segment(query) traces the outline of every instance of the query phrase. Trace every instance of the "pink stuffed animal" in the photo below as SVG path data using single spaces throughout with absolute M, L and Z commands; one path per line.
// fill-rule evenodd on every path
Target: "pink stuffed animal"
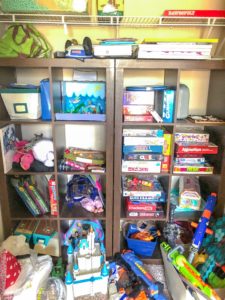
M 15 144 L 16 151 L 13 157 L 13 162 L 19 163 L 23 170 L 29 170 L 29 169 L 31 165 L 34 160 L 33 154 L 31 149 L 27 148 L 26 150 L 26 146 L 30 143 L 29 142 L 25 140 L 20 140 L 22 141 L 16 141 Z

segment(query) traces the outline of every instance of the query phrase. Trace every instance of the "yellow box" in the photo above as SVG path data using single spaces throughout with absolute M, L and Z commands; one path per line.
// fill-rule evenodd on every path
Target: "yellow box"
M 163 155 L 167 156 L 165 155 L 171 155 L 172 138 L 172 134 L 170 133 L 164 133 L 163 138 L 164 136 L 164 140 Z

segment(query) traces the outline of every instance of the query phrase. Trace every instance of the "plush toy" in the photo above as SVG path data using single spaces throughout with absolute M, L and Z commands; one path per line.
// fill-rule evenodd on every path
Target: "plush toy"
M 18 141 L 18 139 L 15 143 L 15 153 L 13 157 L 13 162 L 20 164 L 23 170 L 29 170 L 31 165 L 34 160 L 33 152 L 32 151 L 29 146 L 30 144 L 28 141 L 24 140 Z
M 51 140 L 47 140 L 43 139 L 44 140 L 40 140 L 35 143 L 32 148 L 34 158 L 39 161 L 43 163 L 46 167 L 53 167 L 54 165 L 54 154 L 53 143 Z

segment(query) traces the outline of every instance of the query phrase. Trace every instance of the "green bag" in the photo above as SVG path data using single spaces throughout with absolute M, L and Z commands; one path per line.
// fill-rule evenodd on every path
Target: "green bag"
M 41 58 L 47 58 L 51 57 L 52 53 L 52 48 L 49 43 L 45 40 L 44 36 L 37 30 L 36 30 L 34 26 L 26 24 L 24 25 L 17 24 L 9 27 L 6 31 L 3 36 L 0 40 L 0 57 L 18 57 Z

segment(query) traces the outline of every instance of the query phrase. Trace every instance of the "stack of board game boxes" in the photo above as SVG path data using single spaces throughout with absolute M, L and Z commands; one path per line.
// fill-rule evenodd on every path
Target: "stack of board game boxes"
M 207 162 L 205 155 L 218 154 L 218 146 L 213 143 L 209 142 L 209 134 L 205 132 L 196 130 L 195 131 L 188 129 L 184 129 L 175 133 L 175 158 L 173 170 L 173 173 L 185 173 L 192 174 L 190 173 L 203 174 L 213 174 L 214 167 Z
M 172 123 L 173 121 L 174 108 L 175 98 L 175 88 L 170 88 L 166 86 L 161 85 L 155 86 L 128 86 L 124 92 L 123 99 L 123 112 L 124 122 L 145 122 Z
M 132 176 L 128 175 L 122 177 L 123 187 L 123 196 L 125 207 L 127 217 L 138 217 L 142 218 L 144 217 L 161 218 L 164 216 L 163 205 L 165 203 L 166 199 L 165 193 L 162 186 L 160 182 L 156 177 L 152 176 Z
M 65 149 L 64 153 L 64 157 L 59 163 L 59 171 L 84 171 L 95 172 L 104 173 L 105 171 L 105 153 L 101 151 L 86 149 L 82 149 L 74 147 L 69 147 Z
M 122 168 L 122 172 L 152 173 L 169 172 L 170 167 L 171 155 L 171 146 L 172 134 L 168 132 L 161 128 L 147 129 L 139 129 L 123 128 L 123 153 Z

